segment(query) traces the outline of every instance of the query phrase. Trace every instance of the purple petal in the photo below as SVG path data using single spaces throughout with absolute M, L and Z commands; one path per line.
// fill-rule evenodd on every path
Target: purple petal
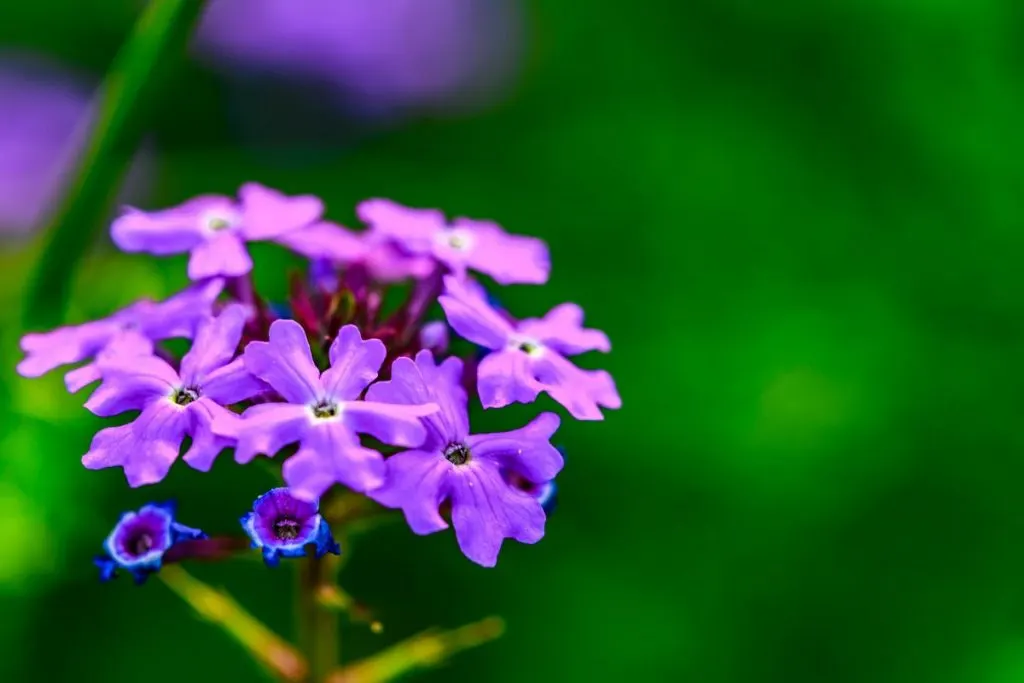
M 211 215 L 232 215 L 235 211 L 233 202 L 229 198 L 220 196 L 205 196 L 196 198 L 176 207 L 164 210 L 148 212 L 130 208 L 112 223 L 111 230 L 112 241 L 122 250 L 128 252 L 143 252 L 159 255 L 182 253 L 193 249 L 207 238 L 206 218 Z
M 536 380 L 527 354 L 521 351 L 509 349 L 491 353 L 484 357 L 477 369 L 477 387 L 481 402 L 485 408 L 498 408 L 514 403 L 532 403 L 545 386 Z
M 445 312 L 449 324 L 459 335 L 472 342 L 490 349 L 502 349 L 514 332 L 512 326 L 501 314 L 494 310 L 478 291 L 470 288 L 455 276 L 445 276 L 444 281 L 445 292 L 438 300 Z
M 62 365 L 76 363 L 95 355 L 110 342 L 110 340 L 124 328 L 120 322 L 112 319 L 108 319 L 75 326 L 64 327 L 45 333 L 30 333 L 21 338 L 20 346 L 27 356 L 17 365 L 17 372 L 24 377 L 38 377 Z
M 458 358 L 450 357 L 437 367 L 430 351 L 422 350 L 417 355 L 415 361 L 406 357 L 397 358 L 392 364 L 390 381 L 376 383 L 368 389 L 366 400 L 374 402 L 407 405 L 422 405 L 435 402 L 440 410 L 422 418 L 429 430 L 428 439 L 423 446 L 424 450 L 442 447 L 452 441 L 460 441 L 468 436 L 467 396 L 461 385 L 462 363 Z
M 204 397 L 186 407 L 191 422 L 189 428 L 192 438 L 191 446 L 183 457 L 184 461 L 196 470 L 203 472 L 209 471 L 220 452 L 233 445 L 233 440 L 215 434 L 212 429 L 213 422 L 235 414 L 209 399 Z
M 550 258 L 547 246 L 542 240 L 536 238 L 509 234 L 493 222 L 481 221 L 459 218 L 454 222 L 450 241 L 438 243 L 434 253 L 457 272 L 463 271 L 467 267 L 488 275 L 501 284 L 543 284 L 547 282 L 550 272 Z
M 448 525 L 439 513 L 439 507 L 448 494 L 448 482 L 451 465 L 438 453 L 418 450 L 397 453 L 386 460 L 385 483 L 379 488 L 367 493 L 369 497 L 388 508 L 401 508 L 412 531 L 417 534 L 423 535 L 446 529 Z
M 334 223 L 321 222 L 275 237 L 275 241 L 310 259 L 322 259 L 335 264 L 345 264 L 363 260 L 369 252 L 369 246 L 360 236 Z
M 132 410 L 141 410 L 159 399 L 169 399 L 180 382 L 177 374 L 167 362 L 154 356 L 120 357 L 101 359 L 97 364 L 104 381 L 85 403 L 85 407 L 98 416 L 106 417 Z
M 224 436 L 237 438 L 235 460 L 241 464 L 246 464 L 261 453 L 273 458 L 285 446 L 299 441 L 310 428 L 310 416 L 305 406 L 279 403 L 257 404 L 247 409 L 240 420 L 229 418 L 218 419 L 213 426 L 214 432 Z
M 445 227 L 445 218 L 443 213 L 437 210 L 408 208 L 392 201 L 384 199 L 370 199 L 358 204 L 357 214 L 361 220 L 371 228 L 374 233 L 395 241 L 404 249 L 413 254 L 429 254 L 432 248 L 434 236 Z
M 552 480 L 561 470 L 564 464 L 562 454 L 549 442 L 561 423 L 558 415 L 551 413 L 542 413 L 527 425 L 519 429 L 501 433 L 475 435 L 470 437 L 467 444 L 474 457 L 490 460 L 501 468 L 509 469 L 533 482 L 544 482 Z
M 577 304 L 565 303 L 553 308 L 541 319 L 523 319 L 518 326 L 518 331 L 525 336 L 535 339 L 565 355 L 575 355 L 593 350 L 609 352 L 611 348 L 610 342 L 606 334 L 600 330 L 583 328 L 583 311 Z
M 202 385 L 203 394 L 225 406 L 252 398 L 271 389 L 268 385 L 250 373 L 245 364 L 243 358 L 238 358 L 230 363 L 221 367 L 206 375 Z
M 225 230 L 198 245 L 192 250 L 188 265 L 188 277 L 193 280 L 200 280 L 217 276 L 240 276 L 251 272 L 253 263 L 247 251 L 245 243 L 239 234 L 233 231 Z
M 247 183 L 240 188 L 239 195 L 242 204 L 243 224 L 241 230 L 248 240 L 263 240 L 275 238 L 292 231 L 310 226 L 321 218 L 324 209 L 323 202 L 317 197 L 310 195 L 290 196 L 256 183 Z
M 240 304 L 233 304 L 226 307 L 216 318 L 210 316 L 199 325 L 191 350 L 182 358 L 180 374 L 183 382 L 188 386 L 199 385 L 207 374 L 229 363 L 234 357 L 249 315 L 248 307 Z
M 161 302 L 144 302 L 133 309 L 133 319 L 146 336 L 155 340 L 180 337 L 193 338 L 198 324 L 212 314 L 213 304 L 223 291 L 225 283 L 221 277 L 196 283 Z
M 435 268 L 434 260 L 427 256 L 412 256 L 400 249 L 380 235 L 371 232 L 362 234 L 368 250 L 362 261 L 363 265 L 373 278 L 382 282 L 394 282 L 409 279 L 421 279 L 429 276 Z
M 386 346 L 378 339 L 363 340 L 356 325 L 346 325 L 341 329 L 329 348 L 329 356 L 331 367 L 322 374 L 322 382 L 325 390 L 330 397 L 339 401 L 354 401 L 375 378 L 386 356 Z
M 582 370 L 549 348 L 539 356 L 529 360 L 533 375 L 551 397 L 566 408 L 573 417 L 582 420 L 603 420 L 603 415 L 599 406 L 614 409 L 621 407 L 621 399 L 608 372 Z
M 94 437 L 90 450 L 83 456 L 82 463 L 88 469 L 99 469 L 116 466 L 122 467 L 129 485 L 135 487 L 159 482 L 165 477 L 178 454 L 190 419 L 185 410 L 169 401 L 160 401 L 151 404 L 130 424 L 102 430 Z
M 300 450 L 285 462 L 282 472 L 285 480 L 293 494 L 300 499 L 311 500 L 318 499 L 333 483 L 340 483 L 358 492 L 363 492 L 377 488 L 383 483 L 385 465 L 382 456 L 376 451 L 362 447 L 340 421 L 324 421 L 305 435 Z
M 246 368 L 254 375 L 268 384 L 290 402 L 303 404 L 313 402 L 320 398 L 321 390 L 320 375 L 314 363 L 308 340 L 302 326 L 292 320 L 277 320 L 270 325 L 269 342 L 250 342 L 245 349 L 243 355 Z
M 107 345 L 97 355 L 100 362 L 105 362 L 117 357 L 143 357 L 150 356 L 153 351 L 153 343 L 148 339 L 134 330 L 124 330 L 113 337 Z M 69 372 L 65 376 L 65 384 L 69 392 L 76 393 L 83 388 L 101 378 L 99 363 L 95 362 L 85 365 Z
M 369 434 L 383 443 L 405 447 L 418 447 L 425 441 L 427 434 L 421 418 L 437 411 L 439 406 L 435 403 L 414 406 L 360 401 L 343 402 L 341 414 L 345 426 L 357 433 Z
M 484 466 L 461 467 L 451 481 L 452 522 L 460 548 L 469 559 L 483 566 L 494 567 L 504 538 L 512 538 L 523 543 L 535 543 L 543 537 L 546 518 L 542 507 L 535 498 L 508 485 L 495 468 Z

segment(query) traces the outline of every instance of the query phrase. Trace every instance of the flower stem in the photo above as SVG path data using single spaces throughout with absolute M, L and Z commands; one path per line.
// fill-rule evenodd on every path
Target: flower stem
M 324 607 L 321 602 L 320 595 L 325 586 L 329 586 L 333 583 L 332 556 L 317 558 L 311 554 L 299 561 L 298 576 L 298 632 L 300 647 L 309 664 L 309 682 L 314 683 L 323 683 L 329 672 L 339 665 L 339 643 L 338 614 Z
M 110 208 L 145 131 L 147 113 L 154 108 L 154 100 L 165 78 L 162 70 L 184 53 L 186 40 L 204 5 L 203 0 L 154 0 L 147 4 L 105 78 L 100 93 L 99 114 L 84 152 L 75 170 L 72 183 L 60 201 L 53 222 L 45 232 L 43 251 L 29 283 L 24 314 L 26 327 L 52 326 L 62 319 L 70 293 L 72 275 Z
M 461 651 L 481 645 L 500 637 L 504 631 L 504 622 L 498 617 L 491 617 L 450 631 L 428 631 L 413 637 L 366 659 L 333 672 L 325 679 L 323 683 L 387 683 L 417 669 L 439 665 L 447 658 Z
M 300 654 L 290 645 L 249 614 L 228 595 L 223 591 L 215 589 L 193 577 L 179 565 L 164 565 L 157 575 L 163 583 L 186 602 L 202 617 L 218 625 L 244 647 L 251 656 L 279 680 L 291 683 L 304 681 L 308 669 Z

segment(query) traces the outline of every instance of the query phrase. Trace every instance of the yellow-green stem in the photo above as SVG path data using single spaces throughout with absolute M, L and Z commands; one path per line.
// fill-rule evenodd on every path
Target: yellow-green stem
M 338 614 L 324 607 L 319 598 L 323 586 L 332 584 L 331 557 L 317 558 L 312 553 L 298 562 L 298 642 L 309 666 L 309 683 L 323 683 L 330 671 L 338 666 L 340 653 L 339 643 Z

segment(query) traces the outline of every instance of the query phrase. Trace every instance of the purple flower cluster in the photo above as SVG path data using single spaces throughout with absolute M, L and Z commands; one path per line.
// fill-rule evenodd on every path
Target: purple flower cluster
M 319 554 L 338 551 L 317 506 L 339 484 L 403 513 L 415 534 L 428 534 L 453 526 L 462 553 L 479 565 L 494 566 L 504 538 L 531 544 L 541 539 L 564 457 L 550 442 L 561 421 L 554 412 L 544 412 L 523 427 L 503 433 L 474 433 L 469 424 L 469 397 L 476 394 L 485 409 L 535 401 L 544 392 L 577 420 L 599 420 L 622 402 L 608 372 L 580 369 L 568 357 L 592 350 L 610 351 L 606 334 L 583 326 L 583 311 L 573 303 L 555 306 L 544 317 L 518 320 L 495 306 L 473 272 L 503 283 L 543 284 L 551 273 L 548 249 L 540 239 L 510 235 L 493 222 L 458 218 L 448 221 L 440 211 L 408 208 L 380 198 L 361 203 L 356 211 L 368 228 L 357 233 L 323 219 L 323 202 L 312 196 L 291 197 L 250 182 L 242 187 L 237 199 L 208 195 L 162 211 L 127 210 L 112 224 L 112 238 L 122 249 L 160 255 L 188 252 L 191 287 L 161 303 L 140 302 L 103 320 L 23 337 L 20 374 L 35 377 L 62 365 L 81 364 L 65 376 L 71 392 L 100 381 L 84 406 L 103 418 L 131 411 L 132 421 L 98 431 L 82 461 L 88 469 L 120 467 L 131 487 L 160 483 L 178 457 L 196 470 L 208 471 L 221 451 L 232 448 L 238 464 L 290 452 L 280 469 L 287 487 L 264 494 L 241 524 L 268 563 L 302 554 L 312 544 Z M 293 278 L 287 303 L 269 305 L 253 290 L 247 241 L 272 240 L 309 258 L 309 274 Z M 175 336 L 192 340 L 190 349 L 179 361 L 159 345 Z M 449 329 L 471 343 L 467 361 L 452 353 Z M 397 309 L 386 312 L 382 302 L 394 289 L 406 295 Z M 129 568 L 131 560 L 120 549 L 114 565 Z

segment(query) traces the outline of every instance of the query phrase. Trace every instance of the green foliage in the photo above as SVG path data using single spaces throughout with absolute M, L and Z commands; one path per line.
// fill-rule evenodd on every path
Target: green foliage
M 158 140 L 202 141 L 162 146 L 159 206 L 203 192 L 230 192 L 247 179 L 325 197 L 332 218 L 351 223 L 355 201 L 375 195 L 501 221 L 509 230 L 541 235 L 553 245 L 554 273 L 550 287 L 512 287 L 502 297 L 519 314 L 537 314 L 568 298 L 585 306 L 590 324 L 608 331 L 616 351 L 600 363 L 615 374 L 626 406 L 601 424 L 565 423 L 559 433 L 569 453 L 559 508 L 539 546 L 508 545 L 496 570 L 475 568 L 458 554 L 450 533 L 418 538 L 398 524 L 357 542 L 343 576 L 346 590 L 379 610 L 385 634 L 346 629 L 345 657 L 361 655 L 431 624 L 454 625 L 498 612 L 509 621 L 505 638 L 418 680 L 582 681 L 631 679 L 709 683 L 1000 682 L 1018 679 L 1022 668 L 1020 598 L 1024 593 L 1024 437 L 1020 428 L 1024 379 L 1024 291 L 1020 161 L 1024 147 L 1019 10 L 1016 2 L 647 2 L 634 5 L 595 0 L 589 3 L 533 3 L 533 44 L 524 81 L 506 105 L 471 118 L 414 123 L 296 166 L 241 148 L 217 85 L 195 67 L 168 95 L 204 117 L 161 115 L 153 126 Z M 33 435 L 34 446 L 4 458 L 34 458 L 55 484 L 36 490 L 0 467 L 0 491 L 12 482 L 50 515 L 86 509 L 86 524 L 53 527 L 47 536 L 62 548 L 61 574 L 20 605 L 21 641 L 2 639 L 0 662 L 19 667 L 7 680 L 77 680 L 83 670 L 104 681 L 232 680 L 256 676 L 254 667 L 158 588 L 94 584 L 89 557 L 118 513 L 153 495 L 181 498 L 183 520 L 222 532 L 271 482 L 260 469 L 221 462 L 206 476 L 178 467 L 157 491 L 126 491 L 118 472 L 85 472 L 76 462 L 90 438 L 71 399 L 54 394 L 53 425 Z M 83 15 L 70 0 L 0 6 L 0 35 L 95 68 L 104 65 L 129 26 L 125 2 L 93 0 Z M 199 576 L 230 591 L 269 624 L 287 623 L 290 577 L 250 563 L 199 568 Z M 289 258 L 270 248 L 258 253 L 258 277 L 271 284 Z M 153 666 L 153 648 L 171 643 L 186 656 Z M 510 426 L 521 415 L 478 414 L 483 424 Z M 182 276 L 182 258 L 159 263 L 170 282 Z M 25 383 L 4 375 L 1 395 L 21 392 Z M 5 301 L 21 284 L 5 271 Z M 55 624 L 60 624 L 62 657 L 54 661 Z M 37 558 L 42 539 L 20 551 Z

